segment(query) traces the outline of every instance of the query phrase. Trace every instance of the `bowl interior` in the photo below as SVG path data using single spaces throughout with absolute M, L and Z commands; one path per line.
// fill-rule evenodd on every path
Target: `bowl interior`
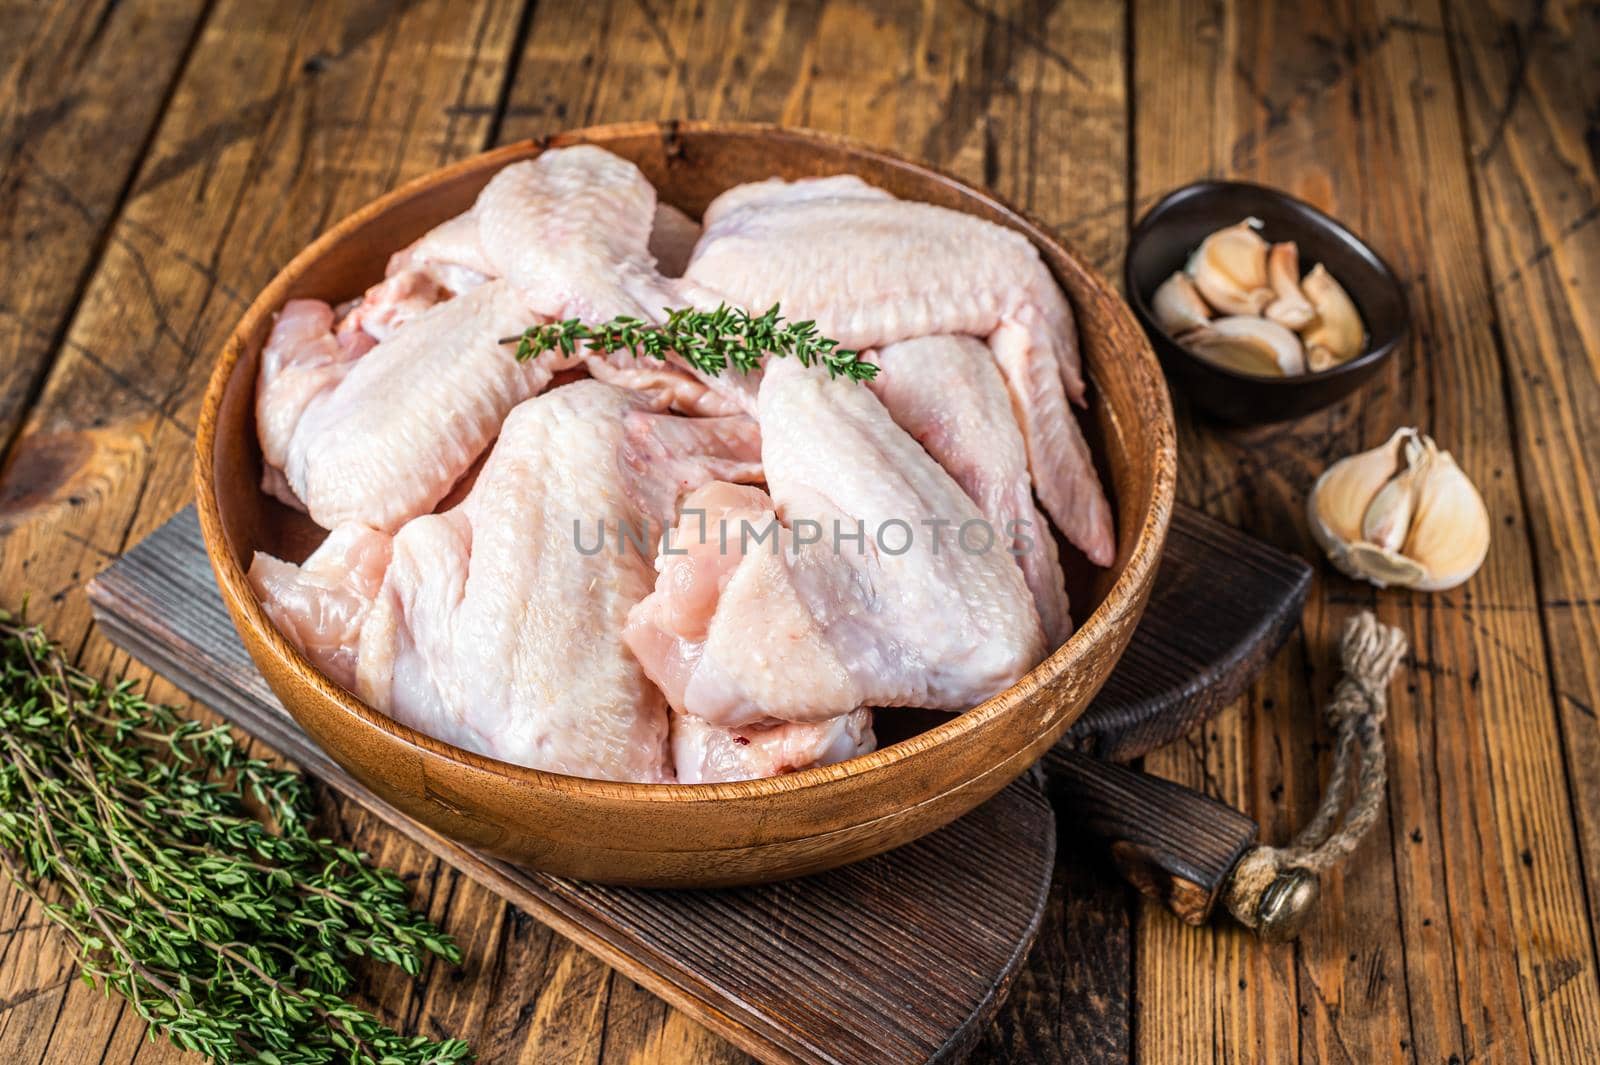
M 1180 188 L 1159 201 L 1138 223 L 1128 245 L 1126 277 L 1128 298 L 1146 326 L 1158 340 L 1170 340 L 1172 348 L 1164 350 L 1226 378 L 1287 390 L 1357 375 L 1392 352 L 1407 334 L 1408 314 L 1401 284 L 1389 266 L 1365 243 L 1332 218 L 1308 204 L 1279 190 L 1242 182 L 1200 182 Z M 1157 288 L 1174 272 L 1182 269 L 1195 248 L 1212 232 L 1252 216 L 1262 221 L 1261 235 L 1270 242 L 1296 241 L 1302 274 L 1321 262 L 1347 292 L 1360 312 L 1367 331 L 1367 345 L 1358 357 L 1319 373 L 1280 378 L 1244 374 L 1194 356 L 1159 329 L 1149 305 Z
M 638 164 L 664 201 L 698 217 L 715 196 L 736 184 L 778 176 L 787 178 L 852 173 L 899 196 L 959 209 L 1023 231 L 1035 242 L 1075 308 L 1090 389 L 1088 410 L 1078 413 L 1117 516 L 1118 554 L 1112 567 L 1097 570 L 1072 549 L 1063 550 L 1078 631 L 1030 675 L 1036 688 L 1042 674 L 1055 674 L 1140 610 L 1164 537 L 1175 481 L 1174 431 L 1164 385 L 1145 337 L 1112 288 L 1025 216 L 944 174 L 840 139 L 777 128 L 649 124 L 605 127 L 500 149 L 418 180 L 371 204 L 307 248 L 263 292 L 242 321 L 214 376 L 200 435 L 199 493 L 203 524 L 212 506 L 227 556 L 211 547 L 221 586 L 252 626 L 269 625 L 242 578 L 256 550 L 299 560 L 326 534 L 303 517 L 259 491 L 261 464 L 254 424 L 254 392 L 258 356 L 277 309 L 290 297 L 313 297 L 336 302 L 355 296 L 380 278 L 388 256 L 438 223 L 467 209 L 488 179 L 504 165 L 568 143 L 594 142 Z M 782 789 L 805 787 L 879 765 L 939 742 L 941 733 L 956 726 L 946 715 L 895 710 L 880 715 L 884 747 L 857 760 L 744 785 Z M 510 765 L 422 736 L 336 691 L 336 700 L 410 745 L 520 779 L 577 780 Z M 709 798 L 732 785 L 633 785 L 584 781 L 598 790 Z M 273 645 L 294 670 L 315 673 L 314 666 L 283 640 Z M 1004 693 L 958 718 L 997 713 L 1007 702 Z M 1096 671 L 1110 671 L 1099 654 L 1087 654 Z

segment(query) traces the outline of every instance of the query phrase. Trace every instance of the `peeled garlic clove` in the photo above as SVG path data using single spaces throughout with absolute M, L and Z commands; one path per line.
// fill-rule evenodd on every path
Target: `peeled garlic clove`
M 1175 337 L 1190 330 L 1203 327 L 1209 322 L 1211 315 L 1210 310 L 1189 276 L 1181 271 L 1173 273 L 1156 291 L 1152 299 L 1152 311 L 1158 325 L 1171 336 Z
M 1344 290 L 1320 263 L 1301 282 L 1301 289 L 1316 312 L 1316 320 L 1302 332 L 1307 349 L 1323 348 L 1326 352 L 1317 356 L 1319 361 L 1332 360 L 1332 365 L 1347 361 L 1360 353 L 1365 336 L 1365 328 L 1358 311 Z
M 1263 346 L 1207 331 L 1197 331 L 1182 338 L 1183 345 L 1191 352 L 1209 362 L 1243 373 L 1261 376 L 1281 376 L 1282 374 L 1271 352 Z
M 1268 286 L 1267 265 L 1268 245 L 1247 220 L 1213 233 L 1206 238 L 1191 256 L 1186 269 L 1200 293 L 1213 308 L 1225 315 L 1259 315 L 1274 298 L 1274 291 Z
M 1364 540 L 1385 551 L 1399 550 L 1409 531 L 1417 494 L 1414 475 L 1416 469 L 1409 469 L 1383 486 L 1370 504 L 1362 522 L 1361 533 Z
M 1439 451 L 1433 441 L 1413 428 L 1399 429 L 1383 446 L 1336 462 L 1317 481 L 1308 500 L 1308 519 L 1314 537 L 1341 571 L 1381 586 L 1396 585 L 1426 590 L 1442 590 L 1464 583 L 1482 564 L 1490 539 L 1489 519 L 1482 498 L 1448 453 Z
M 1265 309 L 1265 317 L 1292 329 L 1303 329 L 1315 319 L 1316 313 L 1312 305 L 1301 290 L 1298 250 L 1294 242 L 1272 244 L 1267 261 L 1268 282 L 1276 297 Z
M 1299 340 L 1292 331 L 1277 323 L 1256 316 L 1231 316 L 1217 319 L 1179 339 L 1187 349 L 1205 359 L 1243 372 L 1271 376 L 1300 374 L 1305 371 L 1304 356 Z

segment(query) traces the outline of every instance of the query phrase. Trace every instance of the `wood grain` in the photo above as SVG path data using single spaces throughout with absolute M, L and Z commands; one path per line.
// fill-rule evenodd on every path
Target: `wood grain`
M 1062 745 L 1115 762 L 1126 762 L 1183 738 L 1241 695 L 1297 628 L 1312 578 L 1312 567 L 1300 557 L 1271 547 L 1186 506 L 1174 511 L 1165 551 L 1138 634 L 1087 711 L 1069 731 Z
M 1323 915 L 1295 949 L 1199 943 L 1154 922 L 1138 949 L 1142 1051 L 1153 1058 L 1246 1055 L 1344 1060 L 1414 1054 L 1419 1059 L 1586 1060 L 1594 1055 L 1595 982 L 1554 706 L 1550 700 L 1512 439 L 1501 416 L 1505 357 L 1489 327 L 1480 238 L 1442 13 L 1431 3 L 1309 11 L 1292 5 L 1171 6 L 1136 22 L 1136 190 L 1141 202 L 1204 172 L 1276 183 L 1330 211 L 1373 240 L 1409 282 L 1417 320 L 1416 341 L 1387 376 L 1341 407 L 1283 429 L 1226 434 L 1190 421 L 1184 439 L 1186 497 L 1287 547 L 1311 550 L 1299 515 L 1312 477 L 1331 458 L 1373 444 L 1399 424 L 1421 424 L 1449 447 L 1484 488 L 1491 512 L 1505 520 L 1484 571 L 1462 591 L 1435 597 L 1369 590 L 1331 575 L 1307 610 L 1305 659 L 1275 668 L 1240 717 L 1206 730 L 1204 744 L 1149 761 L 1186 783 L 1214 779 L 1221 795 L 1257 813 L 1269 838 L 1284 839 L 1309 813 L 1320 736 L 1306 702 L 1326 692 L 1333 632 L 1349 610 L 1370 603 L 1411 634 L 1415 651 L 1389 719 L 1394 760 L 1387 821 L 1326 898 Z M 1568 1002 L 1554 1007 L 1541 989 L 1557 971 Z M 1192 99 L 1215 101 L 1196 115 Z
M 1045 757 L 1053 801 L 1074 812 L 1074 828 L 1083 836 L 1096 838 L 1106 845 L 1110 860 L 1135 889 L 1162 903 L 1188 925 L 1204 924 L 1222 898 L 1233 869 L 1258 836 L 1256 822 L 1228 805 L 1159 777 L 1134 771 L 1060 746 Z
M 1448 11 L 1472 170 L 1499 340 L 1503 347 L 1517 471 L 1537 575 L 1538 608 L 1546 640 L 1550 690 L 1559 716 L 1570 794 L 1585 872 L 1589 926 L 1592 936 L 1600 897 L 1600 725 L 1600 559 L 1593 546 L 1600 541 L 1600 433 L 1600 316 L 1591 291 L 1600 272 L 1600 119 L 1600 26 L 1592 7 L 1567 3 L 1531 13 L 1493 2 Z M 1547 978 L 1546 995 L 1566 991 Z
M 8 448 L 53 356 L 133 175 L 205 11 L 205 0 L 146 0 L 118 5 L 113 1 L 69 3 L 6 4 L 0 15 L 5 30 L 0 54 L 0 277 L 29 279 L 27 285 L 8 285 L 0 308 L 0 444 L 0 455 Z M 90 156 L 96 165 L 81 165 Z
M 1391 376 L 1345 405 L 1293 427 L 1227 436 L 1190 421 L 1182 427 L 1186 498 L 1287 548 L 1309 550 L 1297 507 L 1325 461 L 1413 422 L 1433 430 L 1487 490 L 1499 527 L 1486 574 L 1444 597 L 1375 592 L 1320 571 L 1305 632 L 1222 721 L 1147 763 L 1244 805 L 1281 842 L 1309 815 L 1326 762 L 1314 707 L 1331 684 L 1332 636 L 1348 611 L 1373 604 L 1415 638 L 1389 730 L 1393 774 L 1385 822 L 1322 902 L 1328 914 L 1297 946 L 1263 950 L 1242 937 L 1183 929 L 1153 907 L 1128 918 L 1115 882 L 1063 857 L 1040 945 L 977 1060 L 1125 1060 L 1127 1043 L 1080 1037 L 1082 1016 L 1137 1010 L 1136 1047 L 1148 1061 L 1591 1060 L 1597 836 L 1594 513 L 1597 328 L 1587 290 L 1594 272 L 1594 16 L 1583 4 L 1449 3 L 1306 5 L 994 2 L 868 4 L 862 0 L 475 3 L 161 4 L 0 4 L 0 191 L 35 181 L 10 152 L 19 117 L 64 117 L 45 131 L 67 183 L 99 221 L 35 240 L 53 262 L 14 268 L 0 303 L 0 376 L 15 349 L 43 389 L 1 390 L 21 431 L 0 468 L 0 599 L 32 592 L 34 612 L 100 671 L 131 665 L 90 631 L 80 583 L 185 501 L 183 428 L 202 374 L 179 350 L 208 354 L 224 324 L 221 306 L 196 317 L 190 289 L 248 296 L 317 225 L 293 206 L 319 197 L 331 219 L 396 180 L 483 145 L 596 121 L 680 116 L 783 120 L 850 132 L 947 165 L 1030 206 L 1106 270 L 1115 270 L 1126 224 L 1161 191 L 1205 173 L 1273 181 L 1334 212 L 1403 268 L 1419 330 Z M 348 834 L 413 876 L 435 913 L 494 961 L 483 970 L 371 988 L 400 1018 L 473 1036 L 488 1061 L 739 1061 L 740 1053 L 361 814 L 340 810 Z M 21 1061 L 176 1061 L 117 1005 L 77 985 L 38 919 L 10 892 L 0 894 L 0 1051 Z M 192 12 L 191 47 L 105 50 L 161 23 L 146 13 Z M 5 239 L 76 208 L 0 198 Z M 1126 978 L 1097 986 L 1083 979 L 1079 959 L 1101 951 L 1130 960 Z M 90 99 L 117 101 L 111 126 L 72 123 Z M 132 174 L 171 176 L 141 207 Z M 100 170 L 80 166 L 79 137 L 92 127 Z M 259 246 L 264 220 L 287 206 L 293 221 Z M 37 309 L 27 327 L 13 313 L 22 298 Z
M 775 887 L 691 895 L 589 886 L 517 869 L 438 837 L 346 775 L 286 714 L 236 635 L 216 585 L 194 508 L 187 508 L 92 581 L 88 590 L 100 630 L 208 706 L 288 756 L 507 901 L 613 961 L 649 988 L 767 1060 L 931 1060 L 970 1046 L 1010 985 L 1043 915 L 1055 830 L 1034 775 L 977 814 L 926 841 L 839 873 Z M 1196 514 L 1186 513 L 1165 557 L 1155 601 L 1170 604 L 1199 598 L 1201 573 L 1230 587 L 1230 607 L 1278 602 L 1280 608 L 1197 631 L 1148 614 L 1140 627 L 1128 671 L 1085 735 L 1113 749 L 1140 754 L 1163 739 L 1162 716 L 1191 724 L 1216 703 L 1196 679 L 1235 691 L 1286 630 L 1304 596 L 1307 567 Z M 1113 862 L 1142 889 L 1161 896 L 1188 921 L 1203 920 L 1256 828 L 1248 818 L 1204 796 L 1076 752 L 1065 741 L 1045 760 L 1053 798 L 1071 808 L 1092 852 L 1109 846 Z M 1076 1030 L 1100 1046 L 1127 1045 L 1126 1003 L 1109 1003 L 1070 984 Z M 1100 985 L 1127 978 L 1125 933 L 1076 954 L 1077 969 L 1095 968 Z M 912 995 L 924 1006 L 886 1028 L 881 1006 Z M 1080 877 L 1080 889 L 1122 910 L 1117 898 Z M 464 932 L 469 944 L 480 937 L 476 923 Z M 795 959 L 827 959 L 821 970 Z
M 208 13 L 185 65 L 182 48 L 154 60 L 183 66 L 54 360 L 0 473 L 0 526 L 7 529 L 0 580 L 11 605 L 31 590 L 36 614 L 95 671 L 125 668 L 127 658 L 88 632 L 89 614 L 80 587 L 102 564 L 176 512 L 189 495 L 189 434 L 211 355 L 240 310 L 242 300 L 321 227 L 396 181 L 482 147 L 506 71 L 521 5 L 420 3 L 399 7 L 374 3 L 268 5 L 223 1 Z M 0 1051 L 33 1060 L 93 1061 L 124 1026 L 121 1006 L 74 983 L 58 941 L 47 937 L 0 973 L 0 998 L 25 1000 L 0 1016 Z M 378 852 L 410 875 L 433 864 L 418 851 L 387 844 Z M 38 920 L 6 887 L 0 908 L 23 926 Z M 178 1056 L 158 1043 L 138 1052 L 151 1060 Z M 350 832 L 364 843 L 378 834 L 355 818 Z M 457 898 L 443 876 L 441 902 Z M 107 30 L 126 16 L 113 11 Z

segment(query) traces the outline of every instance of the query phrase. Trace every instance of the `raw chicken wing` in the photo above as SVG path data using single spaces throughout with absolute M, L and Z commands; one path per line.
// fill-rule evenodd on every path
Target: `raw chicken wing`
M 808 767 L 836 763 L 873 750 L 877 742 L 871 728 L 871 711 L 860 709 L 815 724 L 787 723 L 741 728 L 720 728 L 692 715 L 677 713 L 672 714 L 671 741 L 678 782 L 687 784 L 752 779 L 774 776 Z
M 562 773 L 619 780 L 671 781 L 667 708 L 621 640 L 627 611 L 650 590 L 652 534 L 672 519 L 677 493 L 716 476 L 752 480 L 760 475 L 756 428 L 747 418 L 690 420 L 641 410 L 637 396 L 599 382 L 581 381 L 528 401 L 513 410 L 471 491 L 456 509 L 413 519 L 392 537 L 349 524 L 339 529 L 299 568 L 259 554 L 251 568 L 251 582 L 276 625 L 323 669 L 372 705 L 427 734 L 504 760 Z
M 980 341 L 970 337 L 945 335 L 900 342 L 868 353 L 880 372 L 869 384 L 895 421 L 926 449 L 969 495 L 997 532 L 1016 532 L 1010 543 L 1038 609 L 1049 646 L 1060 646 L 1073 628 L 1063 575 L 1052 530 L 1034 504 L 1023 439 L 1015 421 L 1003 381 Z
M 520 293 L 502 280 L 487 283 L 427 310 L 362 356 L 340 359 L 341 344 L 330 332 L 312 335 L 312 326 L 332 320 L 325 306 L 297 300 L 286 307 L 268 341 L 261 364 L 257 396 L 257 429 L 270 482 L 279 475 L 313 519 L 327 529 L 351 520 L 390 532 L 408 519 L 431 510 L 490 443 L 509 409 L 544 388 L 563 363 L 558 352 L 521 364 L 498 341 L 535 321 Z
M 685 500 L 672 547 L 658 558 L 656 590 L 628 616 L 627 642 L 674 708 L 732 728 L 778 721 L 814 723 L 869 706 L 970 707 L 1010 685 L 1041 659 L 1045 649 L 1040 620 L 1020 570 L 999 537 L 985 545 L 982 530 L 991 528 L 961 487 L 891 418 L 869 389 L 784 359 L 766 365 L 759 398 L 763 461 L 770 493 L 715 482 Z
M 553 374 L 572 361 L 552 352 L 531 364 L 517 365 L 499 340 L 535 323 L 574 317 L 599 321 L 617 314 L 654 318 L 674 299 L 670 282 L 656 274 L 647 245 L 656 213 L 654 191 L 635 166 L 598 148 L 578 145 L 506 167 L 491 179 L 471 211 L 442 225 L 394 258 L 390 276 L 346 314 L 348 325 L 332 334 L 331 313 L 299 300 L 286 307 L 269 340 L 258 383 L 257 416 L 269 491 L 298 502 L 325 528 L 354 520 L 388 531 L 437 504 L 491 442 L 509 409 L 545 387 Z M 640 367 L 632 353 L 615 353 L 608 361 L 630 377 L 617 383 L 650 388 L 663 401 L 708 414 L 726 412 L 728 403 L 700 402 L 706 389 L 685 373 L 666 366 Z
M 1067 398 L 1081 401 L 1084 391 L 1071 309 L 1033 245 L 1021 234 L 970 215 L 929 204 L 900 200 L 851 176 L 786 181 L 776 179 L 733 188 L 714 201 L 705 214 L 706 231 L 685 274 L 686 292 L 701 306 L 724 299 L 755 312 L 779 303 L 789 320 L 814 319 L 822 333 L 859 350 L 935 334 L 963 334 L 984 338 L 1004 375 L 1024 438 L 1033 482 L 1046 509 L 1064 533 L 1100 566 L 1111 563 L 1115 550 L 1110 510 Z

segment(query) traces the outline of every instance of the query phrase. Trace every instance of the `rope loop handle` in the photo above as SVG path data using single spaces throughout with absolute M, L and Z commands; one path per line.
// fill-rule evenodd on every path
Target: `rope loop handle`
M 1241 923 L 1268 938 L 1291 938 L 1309 911 L 1321 875 L 1342 863 L 1363 839 L 1377 818 L 1386 787 L 1386 765 L 1382 726 L 1387 712 L 1387 687 L 1408 646 L 1403 632 L 1381 623 L 1367 610 L 1345 623 L 1340 643 L 1343 674 L 1324 712 L 1335 737 L 1334 762 L 1321 803 L 1312 819 L 1287 847 L 1257 846 L 1245 854 L 1232 874 L 1224 899 L 1230 912 Z

